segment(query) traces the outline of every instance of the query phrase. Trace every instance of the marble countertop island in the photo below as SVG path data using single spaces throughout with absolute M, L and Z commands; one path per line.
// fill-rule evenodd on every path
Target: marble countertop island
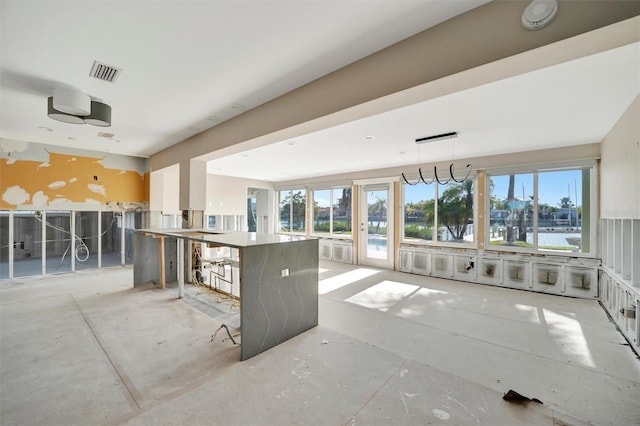
M 311 328 L 318 325 L 318 277 L 319 239 L 300 236 L 256 233 L 252 232 L 217 232 L 205 229 L 139 229 L 134 234 L 134 286 L 155 279 L 166 266 L 176 264 L 179 297 L 183 297 L 186 265 L 191 244 L 185 245 L 184 241 L 199 242 L 211 246 L 236 248 L 239 252 L 238 260 L 240 292 L 241 360 L 245 360 Z M 165 243 L 174 246 L 176 251 L 161 249 Z
M 136 231 L 159 236 L 171 237 L 228 247 L 239 248 L 254 246 L 284 243 L 295 241 L 312 240 L 317 239 L 302 236 L 275 234 L 270 234 L 251 232 L 226 232 L 214 231 L 206 229 L 141 229 Z

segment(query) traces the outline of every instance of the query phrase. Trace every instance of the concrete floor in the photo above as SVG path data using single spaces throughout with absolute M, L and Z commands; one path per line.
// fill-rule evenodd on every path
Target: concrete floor
M 186 300 L 178 300 L 174 289 L 160 290 L 151 285 L 133 289 L 130 267 L 0 282 L 0 425 L 174 424 L 179 425 L 402 425 L 423 424 L 478 425 L 640 425 L 640 362 L 596 302 L 483 286 L 321 261 L 320 278 L 320 326 L 245 362 L 239 362 L 239 350 L 221 331 L 211 343 L 211 336 L 222 321 L 233 322 L 233 308 L 217 306 L 197 289 L 189 289 Z M 545 403 L 506 403 L 501 396 L 510 389 Z M 216 311 L 227 311 L 227 317 L 212 318 Z

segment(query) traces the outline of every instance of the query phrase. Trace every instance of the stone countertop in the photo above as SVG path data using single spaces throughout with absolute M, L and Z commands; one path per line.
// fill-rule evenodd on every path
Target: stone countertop
M 314 240 L 317 238 L 292 235 L 271 234 L 251 232 L 223 232 L 204 229 L 139 229 L 135 232 L 151 234 L 161 236 L 179 238 L 227 247 L 240 248 L 254 246 L 276 244 L 305 240 Z

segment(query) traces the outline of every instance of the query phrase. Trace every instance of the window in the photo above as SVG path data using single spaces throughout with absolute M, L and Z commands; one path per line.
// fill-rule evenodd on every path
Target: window
M 214 215 L 207 215 L 206 218 L 207 229 L 212 230 L 218 229 L 217 228 L 217 217 Z
M 489 175 L 489 220 L 488 235 L 490 248 L 526 251 L 540 251 L 557 254 L 568 253 L 590 253 L 590 246 L 591 167 L 558 170 L 540 170 L 532 172 Z
M 279 191 L 279 228 L 280 232 L 304 232 L 306 228 L 305 224 L 306 204 L 306 189 L 297 189 L 295 190 L 287 190 Z
M 527 247 L 532 247 L 533 207 L 533 187 L 534 175 L 530 173 L 518 174 L 490 176 L 490 190 L 489 229 L 491 245 L 501 245 Z
M 468 180 L 461 183 L 451 182 L 445 185 L 432 184 L 428 185 L 420 184 L 414 186 L 403 184 L 404 206 L 403 240 L 407 242 L 434 242 L 463 244 L 474 242 L 474 228 L 473 224 L 474 212 L 474 181 Z
M 338 188 L 334 189 L 317 190 L 313 191 L 313 206 L 314 210 L 313 219 L 313 233 L 317 234 L 340 235 L 351 235 L 352 231 L 352 192 L 351 188 Z

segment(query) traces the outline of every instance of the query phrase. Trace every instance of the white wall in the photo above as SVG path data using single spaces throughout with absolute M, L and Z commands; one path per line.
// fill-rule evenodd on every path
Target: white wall
M 173 165 L 150 173 L 150 211 L 157 212 L 161 212 L 164 214 L 180 214 L 179 203 L 179 178 L 179 164 Z
M 246 216 L 247 212 L 247 191 L 249 187 L 256 188 L 274 189 L 269 183 L 261 181 L 232 177 L 209 174 L 207 176 L 207 195 L 206 214 L 213 215 L 239 215 Z
M 640 95 L 633 102 L 602 142 L 601 147 L 601 168 L 600 191 L 601 209 L 600 218 L 640 219 Z

